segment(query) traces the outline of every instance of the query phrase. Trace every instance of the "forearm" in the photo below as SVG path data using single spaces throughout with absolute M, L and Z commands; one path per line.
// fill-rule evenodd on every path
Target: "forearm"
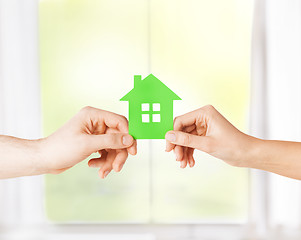
M 0 179 L 6 178 L 17 177 L 31 175 L 41 174 L 42 172 L 41 164 L 43 160 L 41 150 L 41 140 L 28 140 L 7 136 L 0 136 Z
M 250 149 L 248 159 L 248 167 L 256 168 L 275 173 L 292 178 L 301 180 L 301 143 L 297 142 L 280 141 L 272 140 L 263 140 L 252 138 L 250 144 Z

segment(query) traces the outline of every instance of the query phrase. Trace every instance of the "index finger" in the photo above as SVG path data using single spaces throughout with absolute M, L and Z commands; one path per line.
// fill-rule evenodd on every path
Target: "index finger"
M 102 115 L 103 116 L 103 120 L 106 126 L 110 127 L 108 128 L 113 128 L 117 129 L 122 132 L 127 133 L 128 133 L 128 120 L 124 116 L 114 113 L 105 111 Z
M 137 153 L 137 140 L 134 139 L 133 145 L 127 148 L 128 153 L 132 155 L 136 155 Z M 119 133 L 122 132 L 114 128 L 108 128 L 106 131 L 106 133 Z
M 174 130 L 179 131 L 183 130 L 186 126 L 190 126 L 195 124 L 196 122 L 196 116 L 195 118 L 196 112 L 197 110 L 190 112 L 183 115 L 179 116 L 174 119 Z M 166 141 L 166 152 L 169 152 L 175 148 L 175 144 L 171 143 L 170 141 Z
M 111 128 L 119 130 L 121 132 L 128 133 L 129 131 L 127 118 L 121 115 L 114 113 L 106 111 L 104 111 L 104 118 L 103 118 L 105 125 Z M 127 149 L 128 153 L 132 155 L 136 155 L 137 153 L 137 143 L 135 139 L 134 140 L 134 144 L 130 147 Z
M 88 115 L 90 119 L 93 123 L 102 123 L 107 126 L 107 127 L 116 129 L 124 133 L 128 133 L 128 120 L 124 116 L 111 112 L 91 107 L 85 107 L 83 110 L 86 117 Z
M 196 121 L 200 114 L 200 110 L 202 109 L 198 109 L 193 111 L 177 117 L 174 120 L 174 130 L 179 131 L 183 129 L 185 127 L 193 125 L 197 122 Z
M 174 130 L 176 131 L 180 131 L 188 127 L 189 130 L 189 127 L 195 125 L 197 121 L 197 119 L 199 119 L 201 115 L 205 114 L 205 112 L 203 108 L 201 108 L 196 110 L 195 110 L 179 116 L 174 119 Z M 175 148 L 175 144 L 172 143 L 168 141 L 166 141 L 166 151 L 168 152 Z

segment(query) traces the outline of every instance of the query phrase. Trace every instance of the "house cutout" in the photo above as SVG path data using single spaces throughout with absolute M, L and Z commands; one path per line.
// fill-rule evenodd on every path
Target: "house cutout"
M 123 97 L 119 101 L 129 101 L 129 133 L 136 139 L 164 139 L 166 132 L 173 129 L 173 101 L 182 99 L 178 96 L 157 78 L 153 74 L 149 74 L 146 78 L 142 80 L 140 75 L 134 75 L 134 88 Z

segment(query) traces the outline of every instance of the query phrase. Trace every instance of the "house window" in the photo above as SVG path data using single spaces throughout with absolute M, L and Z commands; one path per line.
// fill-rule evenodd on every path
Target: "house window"
M 153 103 L 152 107 L 153 105 L 153 111 L 160 111 L 160 103 Z
M 150 103 L 144 103 L 140 105 L 142 106 L 141 107 L 142 111 L 149 111 L 149 107 L 150 109 L 149 104 Z
M 160 115 L 161 114 L 152 114 L 152 122 L 160 122 L 160 117 L 161 119 Z
M 161 115 L 157 113 L 156 114 L 152 114 L 152 122 L 160 122 L 161 120 Z M 154 103 L 153 102 L 152 107 L 153 112 L 159 112 L 160 110 L 160 103 Z
M 150 104 L 148 103 L 142 103 L 141 106 L 142 112 L 149 112 L 150 110 Z M 142 122 L 145 123 L 149 123 L 150 121 L 150 115 L 148 114 L 142 114 Z
M 150 123 L 149 118 L 149 114 L 142 114 L 142 122 L 148 123 L 149 121 Z
M 142 122 L 145 123 L 149 123 L 150 121 L 150 115 L 152 116 L 151 121 L 154 122 L 161 122 L 161 114 L 157 113 L 160 111 L 160 103 L 153 103 L 152 106 L 152 112 L 150 109 L 150 105 L 152 104 L 147 103 L 143 103 L 142 102 L 141 107 L 142 112 L 149 112 L 149 114 L 143 113 L 142 116 Z M 151 114 L 154 112 L 156 112 L 155 114 Z

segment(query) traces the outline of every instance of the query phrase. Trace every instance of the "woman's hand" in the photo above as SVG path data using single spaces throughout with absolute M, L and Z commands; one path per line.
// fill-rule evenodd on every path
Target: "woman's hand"
M 181 162 L 181 167 L 185 168 L 188 162 L 190 167 L 193 167 L 195 163 L 193 156 L 194 149 L 200 150 L 223 160 L 229 164 L 235 166 L 247 166 L 248 164 L 250 154 L 249 153 L 252 145 L 259 140 L 243 133 L 236 128 L 219 113 L 215 108 L 209 105 L 175 118 L 174 123 L 174 131 L 169 131 L 166 135 L 167 142 L 166 147 L 167 152 L 174 150 L 177 160 Z
M 40 140 L 41 144 L 41 153 L 42 157 L 40 167 L 46 173 L 60 173 L 72 167 L 88 157 L 95 152 L 99 153 L 100 157 L 92 159 L 88 163 L 90 167 L 100 168 L 99 172 L 100 178 L 105 178 L 113 168 L 117 173 L 121 170 L 129 154 L 135 155 L 137 151 L 136 142 L 128 133 L 128 122 L 126 118 L 120 115 L 91 107 L 85 107 L 62 127 L 47 138 Z

